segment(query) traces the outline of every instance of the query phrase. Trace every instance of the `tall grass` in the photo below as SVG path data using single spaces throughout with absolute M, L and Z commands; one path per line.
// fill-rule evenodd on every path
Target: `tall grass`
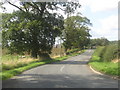
M 97 47 L 97 48 L 92 56 L 92 58 L 93 62 L 95 60 L 99 61 L 101 58 L 102 52 L 103 52 L 105 47 L 104 46 L 101 46 Z
M 97 48 L 94 53 L 93 56 L 93 60 L 95 57 L 95 60 L 100 60 L 105 62 L 109 62 L 113 60 L 114 59 L 118 59 L 118 45 L 116 44 L 112 44 L 105 46 L 101 46 L 97 47 Z
M 99 57 L 100 57 L 102 53 L 105 48 L 105 46 L 98 46 L 94 53 L 94 55 L 98 56 Z
M 2 56 L 2 71 L 9 70 L 19 67 L 24 66 L 32 62 L 37 61 L 35 59 L 29 58 L 31 57 L 26 55 L 23 59 L 22 56 L 22 55 L 6 54 L 5 54 L 3 55 Z
M 114 44 L 109 45 L 105 46 L 105 49 L 103 53 L 102 51 L 101 60 L 108 62 L 108 61 L 112 61 L 113 59 L 117 59 L 118 57 L 118 52 L 117 54 L 118 49 L 118 45 Z

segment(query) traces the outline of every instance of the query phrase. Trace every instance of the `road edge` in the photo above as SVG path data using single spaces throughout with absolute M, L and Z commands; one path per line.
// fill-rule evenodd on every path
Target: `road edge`
M 88 64 L 89 68 L 95 73 L 100 74 L 98 75 L 103 75 L 116 80 L 120 80 L 120 78 L 118 78 L 118 76 L 107 75 L 107 74 L 99 72 L 100 71 L 96 71 L 95 68 L 94 70 L 92 66 Z

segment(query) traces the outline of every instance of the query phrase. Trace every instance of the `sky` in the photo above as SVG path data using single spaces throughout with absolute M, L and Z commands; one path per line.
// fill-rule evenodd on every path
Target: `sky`
M 111 41 L 116 40 L 118 40 L 118 4 L 119 0 L 79 0 L 80 4 L 81 4 L 81 8 L 76 11 L 82 13 L 82 15 L 88 17 L 86 18 L 90 19 L 91 22 L 93 26 L 89 28 L 91 29 L 90 32 L 90 34 L 93 36 L 90 38 L 99 38 L 104 37 Z M 12 12 L 13 10 L 17 10 L 16 8 L 8 4 L 3 5 L 5 6 L 7 10 L 6 12 Z M 15 4 L 19 5 L 19 2 L 16 2 L 19 0 L 12 0 Z M 1 8 L 0 10 L 1 12 Z
M 92 21 L 90 22 L 94 25 L 91 27 L 91 31 L 90 32 L 92 36 L 92 38 L 104 37 L 111 41 L 114 40 L 118 40 L 118 2 L 120 1 L 116 0 L 79 0 L 79 2 L 80 2 L 82 6 L 81 9 L 82 9 L 81 11 L 83 15 L 84 15 Z

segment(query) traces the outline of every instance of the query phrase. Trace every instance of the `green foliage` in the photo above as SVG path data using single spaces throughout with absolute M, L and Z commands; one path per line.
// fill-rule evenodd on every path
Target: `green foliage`
M 117 54 L 118 49 L 118 45 L 117 45 L 113 44 L 115 45 L 110 45 L 106 46 L 104 51 L 102 52 L 103 54 L 101 56 L 101 60 L 106 61 L 110 61 L 114 59 L 117 59 L 118 57 L 118 52 Z
M 89 29 L 87 25 L 91 25 L 90 20 L 85 17 L 84 17 L 77 15 L 78 16 L 73 16 L 69 17 L 66 19 L 65 20 L 65 25 L 63 26 L 65 26 L 63 39 L 64 41 L 63 45 L 65 46 L 66 50 L 69 49 L 78 48 L 82 49 L 83 47 L 88 45 L 90 38 L 89 40 L 90 34 L 89 33 Z
M 16 11 L 11 14 L 6 14 L 6 13 L 2 15 L 3 23 L 3 31 L 2 35 L 4 39 L 3 38 L 3 43 L 5 47 L 8 47 L 11 52 L 12 53 L 16 53 L 20 54 L 26 51 L 26 52 L 30 52 L 32 57 L 38 58 L 37 57 L 37 55 L 41 55 L 43 53 L 50 54 L 51 52 L 52 47 L 55 42 L 55 38 L 59 36 L 60 35 L 63 28 L 63 19 L 62 15 L 58 15 L 57 13 L 50 13 L 50 10 L 52 10 L 54 6 L 55 11 L 57 9 L 56 5 L 58 4 L 47 2 L 49 3 L 43 2 L 23 2 L 21 5 L 20 10 Z M 9 3 L 11 4 L 10 1 Z
M 106 74 L 118 76 L 120 76 L 120 72 L 119 74 L 120 68 L 118 68 L 118 63 L 106 62 L 99 62 L 95 61 L 93 62 L 88 63 L 94 68 L 94 69 Z
M 104 46 L 101 46 L 97 47 L 97 48 L 93 54 L 92 57 L 91 61 L 100 61 L 101 60 L 101 56 L 103 49 L 104 51 Z
M 103 38 L 91 39 L 90 42 L 90 46 L 104 46 L 109 44 L 109 40 L 106 40 L 108 39 L 101 37 Z
M 98 46 L 93 55 L 93 56 L 97 56 L 100 57 L 105 47 L 103 46 Z
M 112 59 L 117 59 L 118 57 L 118 45 L 114 44 L 112 44 L 105 46 L 101 46 L 97 47 L 97 48 L 94 53 L 93 55 L 93 59 L 96 58 L 94 59 L 99 58 L 99 60 L 108 62 L 114 60 Z
M 115 45 L 109 45 L 107 46 L 100 46 L 95 50 L 89 63 L 92 67 L 93 68 L 96 70 L 97 70 L 103 73 L 111 75 L 120 76 L 120 72 L 119 74 L 120 68 L 119 69 L 118 64 L 120 64 L 120 63 L 118 63 L 108 62 L 110 61 L 115 58 L 116 58 L 116 57 L 115 53 L 114 53 L 117 48 L 117 46 Z M 104 62 L 105 61 L 107 62 Z
M 3 22 L 2 20 L 3 26 L 2 24 L 3 32 L 3 46 L 9 48 L 9 49 L 11 52 L 12 53 L 24 54 L 24 52 L 28 52 L 31 53 L 31 56 L 37 58 L 38 54 L 39 56 L 46 55 L 48 55 L 48 57 L 55 42 L 55 38 L 60 36 L 64 27 L 63 26 L 64 22 L 63 21 L 63 16 L 57 13 L 51 12 L 52 11 L 56 11 L 60 9 L 64 11 L 65 14 L 71 14 L 75 12 L 77 8 L 80 8 L 81 4 L 80 6 L 79 2 L 23 2 L 19 3 L 22 5 L 20 7 L 15 5 L 9 1 L 7 1 L 9 4 L 19 9 L 18 11 L 15 11 L 11 14 L 4 13 L 2 16 Z M 83 21 L 85 19 L 84 17 Z M 45 57 L 47 56 L 43 56 Z

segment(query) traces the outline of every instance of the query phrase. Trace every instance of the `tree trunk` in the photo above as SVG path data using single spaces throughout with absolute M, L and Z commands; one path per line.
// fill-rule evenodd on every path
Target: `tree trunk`
M 32 50 L 31 55 L 32 58 L 37 58 L 37 52 L 34 50 Z
M 48 53 L 39 53 L 39 59 L 42 60 L 52 60 L 52 59 Z

